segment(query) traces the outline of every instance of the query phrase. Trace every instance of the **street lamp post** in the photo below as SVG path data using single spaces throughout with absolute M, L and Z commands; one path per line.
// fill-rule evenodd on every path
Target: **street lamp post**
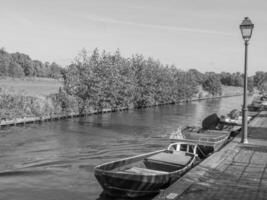
M 254 28 L 254 25 L 248 17 L 245 17 L 240 26 L 241 33 L 244 40 L 245 47 L 245 51 L 244 70 L 244 86 L 243 99 L 242 118 L 242 137 L 241 142 L 245 144 L 248 143 L 247 136 L 247 95 L 247 54 L 249 41 L 251 37 L 253 28 Z

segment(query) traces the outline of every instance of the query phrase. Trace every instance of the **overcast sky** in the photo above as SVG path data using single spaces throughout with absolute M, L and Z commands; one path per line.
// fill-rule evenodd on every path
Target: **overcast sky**
M 227 71 L 232 72 L 243 71 L 244 48 L 239 26 L 244 17 L 250 17 L 255 26 L 249 49 L 249 75 L 259 70 L 267 71 L 267 0 L 261 0 L 22 0 L 0 0 L 0 47 L 4 47 L 9 52 L 22 52 L 30 55 L 32 59 L 37 59 L 50 62 L 55 61 L 63 66 L 69 64 L 82 48 L 92 51 L 96 47 L 112 52 L 119 48 L 122 54 L 127 57 L 133 54 L 138 53 L 158 59 L 165 64 L 173 64 L 182 69 L 194 68 L 200 71 Z

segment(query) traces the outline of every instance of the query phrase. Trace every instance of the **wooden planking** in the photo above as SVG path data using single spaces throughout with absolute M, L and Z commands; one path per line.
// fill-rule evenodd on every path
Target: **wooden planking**
M 249 128 L 267 128 L 267 111 L 261 111 L 249 124 Z
M 258 115 L 259 113 L 259 111 L 248 111 L 248 116 L 254 117 Z

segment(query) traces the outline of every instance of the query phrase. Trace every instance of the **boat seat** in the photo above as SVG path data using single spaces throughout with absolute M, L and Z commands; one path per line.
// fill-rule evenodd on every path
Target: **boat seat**
M 155 170 L 145 168 L 133 167 L 131 168 L 130 168 L 126 170 L 124 170 L 124 172 L 128 172 L 133 173 L 145 175 L 153 175 L 164 174 L 168 174 L 167 172 Z
M 149 169 L 153 169 L 165 171 L 169 171 L 168 172 L 177 170 L 182 168 L 188 164 L 191 161 L 192 157 L 191 155 L 187 155 L 187 153 L 185 152 L 173 151 L 173 153 L 163 152 L 157 154 L 149 157 L 145 159 L 144 163 Z

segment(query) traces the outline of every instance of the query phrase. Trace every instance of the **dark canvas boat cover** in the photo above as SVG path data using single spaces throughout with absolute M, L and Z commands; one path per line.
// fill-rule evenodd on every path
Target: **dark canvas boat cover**
M 218 124 L 220 121 L 220 119 L 216 113 L 212 114 L 205 118 L 202 122 L 202 127 L 204 130 L 211 129 L 215 129 Z

